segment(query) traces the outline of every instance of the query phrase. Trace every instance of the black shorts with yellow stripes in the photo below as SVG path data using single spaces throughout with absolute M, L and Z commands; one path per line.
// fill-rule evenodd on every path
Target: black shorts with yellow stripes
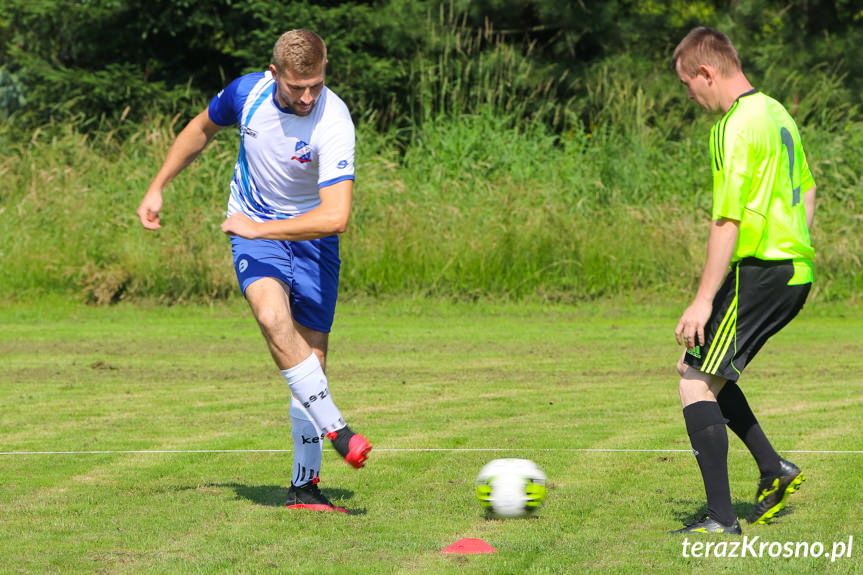
M 812 284 L 788 285 L 794 273 L 794 266 L 791 260 L 766 261 L 753 258 L 746 258 L 734 264 L 714 298 L 712 314 L 705 328 L 705 343 L 686 352 L 684 362 L 697 370 L 733 381 L 737 380 L 745 367 L 754 357 L 768 339 L 792 320 L 803 307 Z

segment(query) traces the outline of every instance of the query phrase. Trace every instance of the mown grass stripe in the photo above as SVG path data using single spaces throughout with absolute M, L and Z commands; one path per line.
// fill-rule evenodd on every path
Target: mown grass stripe
M 374 448 L 374 453 L 403 453 L 458 452 L 570 452 L 593 453 L 691 453 L 692 449 L 639 449 L 617 448 L 465 448 Z M 265 453 L 293 453 L 291 449 L 252 449 L 218 450 L 126 450 L 104 451 L 32 451 L 0 452 L 0 456 L 34 455 L 94 455 L 117 454 L 238 454 Z M 783 450 L 783 453 L 837 454 L 863 454 L 863 450 Z M 739 449 L 733 451 L 745 453 L 749 450 Z M 336 452 L 331 449 L 324 449 L 325 452 Z

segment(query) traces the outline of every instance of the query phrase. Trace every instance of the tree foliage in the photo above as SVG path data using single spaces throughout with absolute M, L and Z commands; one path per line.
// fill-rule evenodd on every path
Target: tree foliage
M 139 120 L 155 113 L 190 114 L 235 76 L 267 66 L 274 40 L 286 29 L 301 27 L 315 30 L 328 41 L 330 60 L 328 78 L 356 114 L 372 119 L 380 129 L 409 126 L 423 119 L 416 112 L 418 70 L 463 54 L 459 41 L 475 37 L 470 57 L 478 62 L 505 43 L 528 68 L 531 87 L 561 101 L 585 94 L 586 86 L 579 78 L 598 63 L 625 55 L 637 65 L 664 66 L 676 42 L 694 25 L 711 25 L 725 30 L 740 48 L 746 67 L 779 84 L 804 71 L 826 66 L 842 79 L 840 87 L 852 94 L 863 88 L 863 61 L 852 57 L 863 40 L 863 0 L 608 0 L 325 0 L 321 1 L 223 0 L 4 0 L 0 5 L 0 119 L 32 128 L 52 121 L 74 122 L 84 129 L 121 119 Z

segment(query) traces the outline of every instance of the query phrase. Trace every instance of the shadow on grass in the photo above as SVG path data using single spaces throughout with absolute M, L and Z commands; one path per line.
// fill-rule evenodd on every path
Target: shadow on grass
M 277 485 L 264 485 L 254 486 L 235 483 L 225 483 L 221 484 L 208 484 L 207 487 L 224 488 L 230 488 L 235 491 L 237 498 L 246 499 L 258 505 L 273 507 L 280 507 L 284 506 L 288 496 L 288 488 Z M 338 488 L 327 488 L 320 491 L 337 506 L 346 506 L 345 502 L 353 497 L 354 491 Z M 365 515 L 368 510 L 364 509 L 348 509 L 348 515 Z
M 676 520 L 685 525 L 701 519 L 707 512 L 706 504 L 703 502 L 688 500 L 672 500 L 670 503 L 674 506 L 675 510 L 674 515 Z M 754 503 L 750 502 L 735 502 L 733 508 L 736 516 L 740 521 L 742 526 L 747 526 L 748 522 L 743 521 L 751 514 L 754 509 Z M 770 521 L 772 523 L 794 513 L 793 502 L 792 502 L 775 514 Z
M 707 512 L 706 505 L 703 501 L 689 500 L 681 500 L 673 499 L 670 502 L 674 510 L 674 519 L 683 525 L 687 525 L 693 522 L 700 520 Z

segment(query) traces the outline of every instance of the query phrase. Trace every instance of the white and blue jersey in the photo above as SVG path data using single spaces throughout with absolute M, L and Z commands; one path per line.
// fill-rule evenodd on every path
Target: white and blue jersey
M 267 71 L 245 75 L 233 81 L 210 102 L 208 112 L 211 120 L 222 127 L 239 123 L 240 149 L 232 181 L 227 217 L 238 211 L 259 222 L 277 219 L 287 219 L 311 210 L 320 204 L 319 189 L 354 177 L 355 130 L 346 104 L 325 86 L 309 116 L 298 116 L 278 104 L 275 97 L 276 85 L 271 73 Z
M 208 113 L 211 121 L 221 126 L 239 124 L 240 150 L 230 187 L 227 217 L 239 212 L 258 222 L 291 218 L 320 206 L 319 189 L 354 177 L 355 130 L 347 107 L 339 97 L 324 87 L 311 113 L 306 116 L 298 116 L 279 106 L 275 98 L 276 85 L 270 71 L 245 75 L 233 81 L 209 103 Z M 334 318 L 340 266 L 338 234 L 307 241 L 250 240 L 235 236 L 231 237 L 233 260 L 239 284 L 244 293 L 249 285 L 262 278 L 276 278 L 288 286 L 292 316 L 301 325 L 323 332 L 329 332 Z

